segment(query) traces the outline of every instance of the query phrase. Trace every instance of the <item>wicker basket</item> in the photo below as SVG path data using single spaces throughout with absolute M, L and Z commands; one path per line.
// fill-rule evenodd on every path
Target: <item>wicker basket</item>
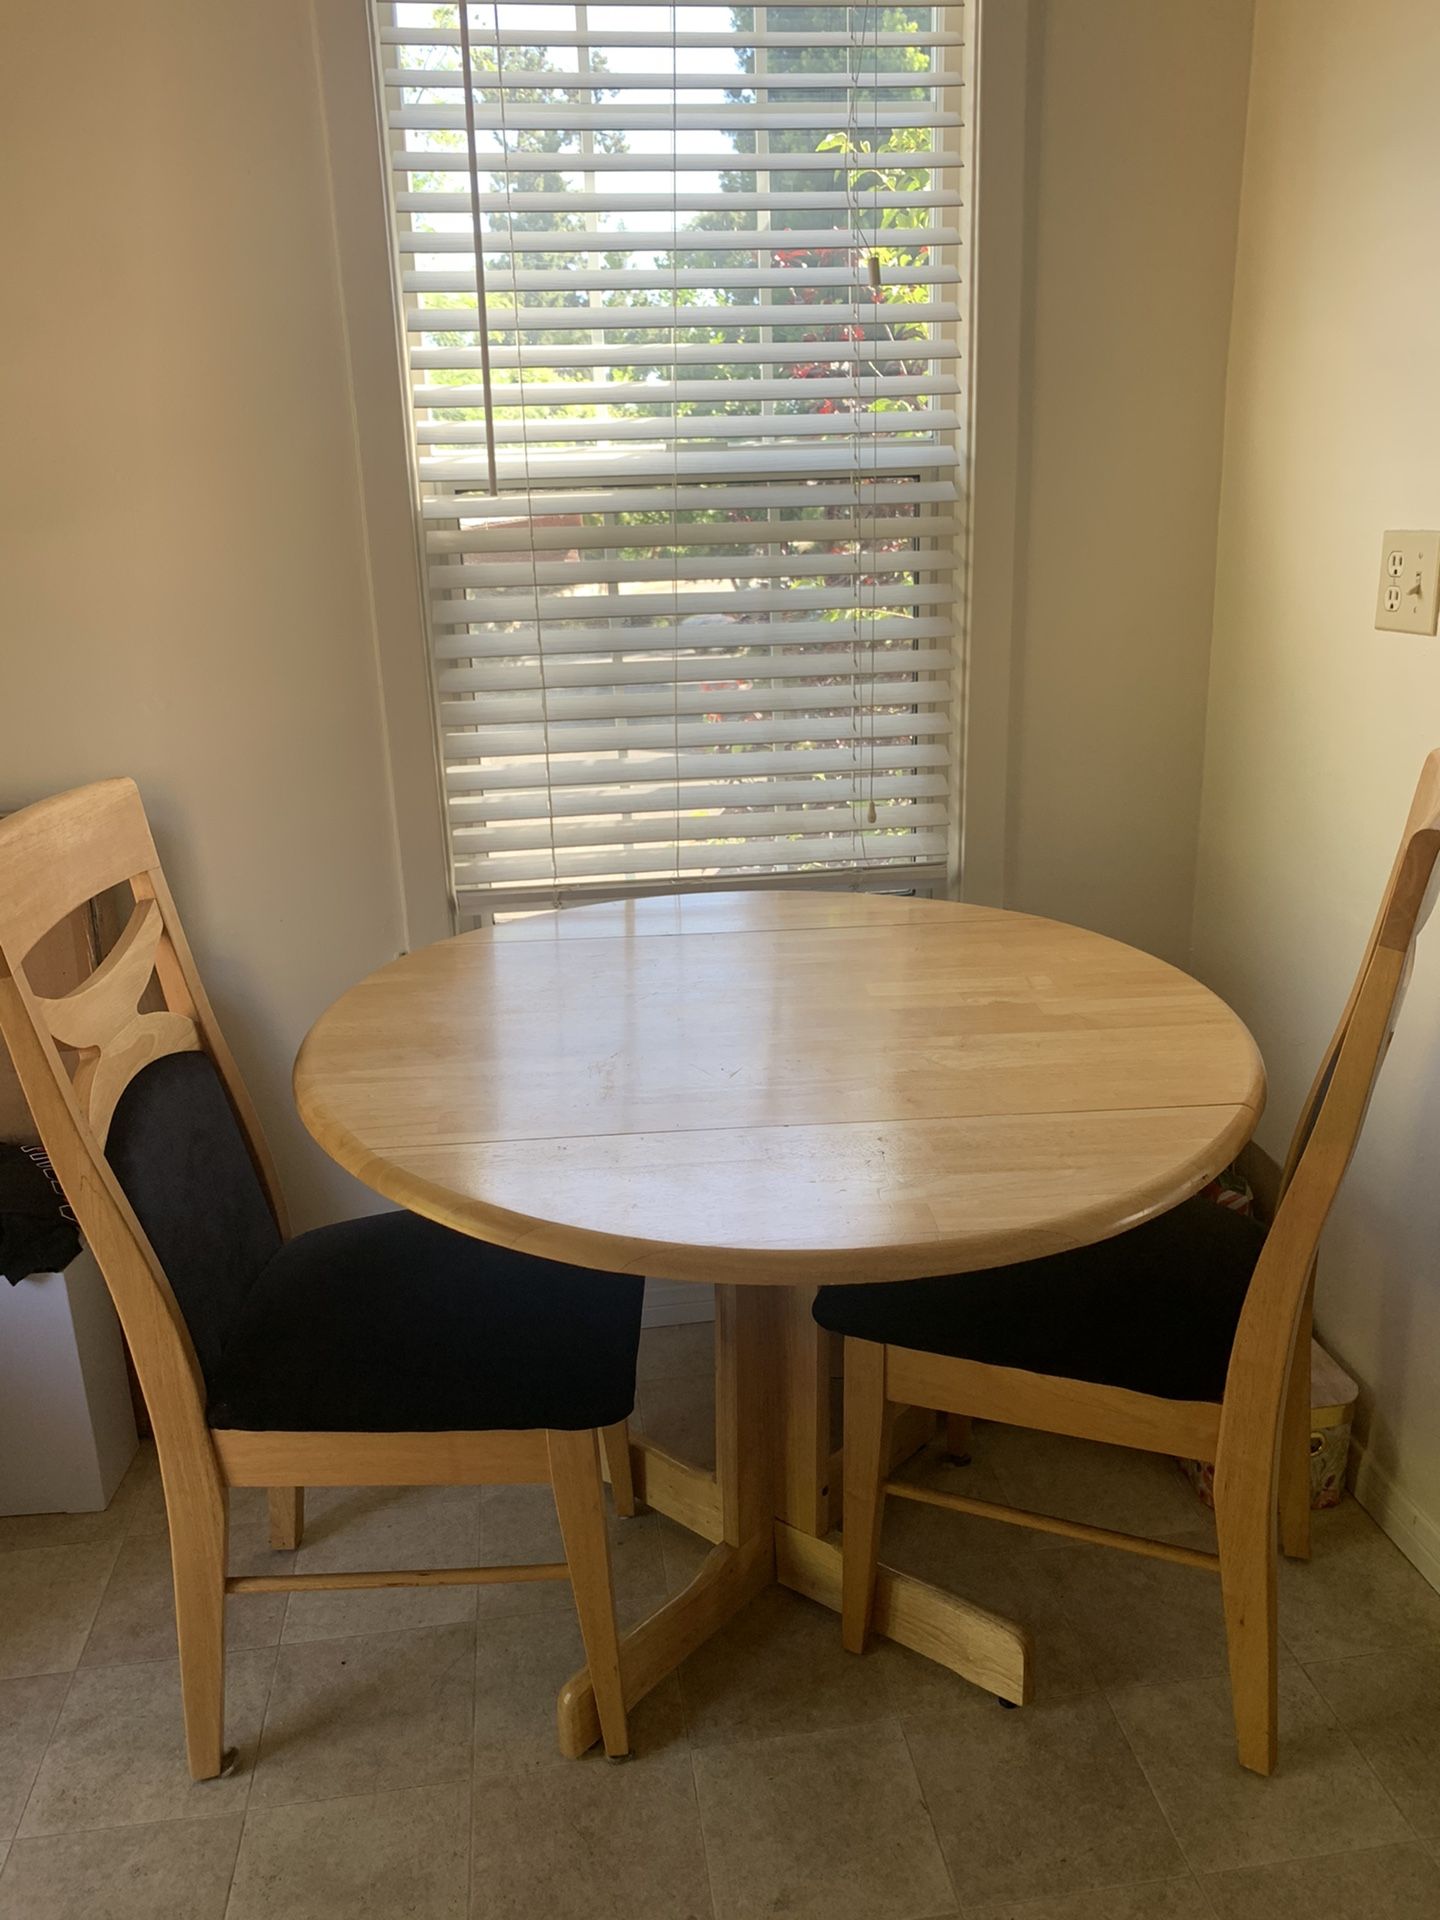
M 1320 1510 L 1337 1506 L 1343 1498 L 1357 1385 L 1316 1342 L 1311 1342 L 1312 1404 L 1310 1455 L 1312 1509 Z M 1213 1508 L 1213 1463 L 1182 1459 L 1177 1462 L 1201 1500 Z

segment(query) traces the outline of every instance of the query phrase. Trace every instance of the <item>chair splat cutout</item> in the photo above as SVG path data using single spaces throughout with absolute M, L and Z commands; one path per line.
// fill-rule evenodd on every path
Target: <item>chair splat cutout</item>
M 75 1098 L 102 1147 L 119 1097 L 144 1065 L 168 1054 L 200 1050 L 200 1036 L 190 1016 L 172 1011 L 141 1012 L 138 1006 L 154 972 L 157 952 L 164 930 L 160 907 L 153 898 L 139 901 L 113 949 L 87 978 L 63 996 L 51 998 L 36 996 L 35 1003 L 57 1044 L 76 1049 L 81 1055 L 73 1083 Z

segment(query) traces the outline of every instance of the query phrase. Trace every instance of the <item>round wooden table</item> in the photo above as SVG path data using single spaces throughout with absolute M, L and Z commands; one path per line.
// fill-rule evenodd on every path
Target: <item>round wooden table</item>
M 305 1124 L 331 1157 L 385 1197 L 473 1236 L 571 1263 L 716 1285 L 717 1467 L 711 1474 L 636 1436 L 631 1443 L 639 1496 L 716 1543 L 693 1583 L 625 1638 L 626 1695 L 636 1700 L 773 1577 L 838 1608 L 839 1548 L 828 1536 L 840 1488 L 829 1428 L 828 1345 L 808 1313 L 815 1284 L 915 1277 L 1003 1264 L 1105 1238 L 1180 1202 L 1226 1165 L 1253 1131 L 1264 1102 L 1264 1071 L 1250 1034 L 1220 999 L 1174 967 L 1102 936 L 1027 915 L 945 902 L 822 892 L 758 891 L 645 899 L 533 916 L 410 953 L 351 988 L 314 1026 L 295 1064 L 296 1099 Z M 1029 1697 L 1029 1643 L 1024 1629 L 893 1570 L 881 1569 L 876 1627 L 1010 1700 Z M 599 1732 L 584 1671 L 560 1694 L 561 1741 L 578 1752 Z M 899 1427 L 897 1450 L 913 1449 L 934 1422 L 922 1413 Z

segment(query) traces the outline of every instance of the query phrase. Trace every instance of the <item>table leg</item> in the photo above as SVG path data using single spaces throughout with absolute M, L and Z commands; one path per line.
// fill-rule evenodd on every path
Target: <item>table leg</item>
M 785 1294 L 775 1289 L 716 1286 L 716 1473 L 707 1475 L 637 1437 L 634 1449 L 636 1486 L 641 1498 L 685 1524 L 700 1520 L 696 1530 L 718 1542 L 689 1585 L 621 1639 L 621 1675 L 628 1710 L 774 1579 L 774 1520 L 779 1449 L 776 1430 L 783 1389 L 782 1341 Z M 583 1668 L 563 1686 L 557 1700 L 557 1726 L 562 1753 L 581 1754 L 599 1737 L 599 1722 L 588 1670 Z
M 621 1668 L 627 1709 L 632 1707 L 753 1597 L 775 1580 L 839 1611 L 842 1553 L 830 1519 L 838 1510 L 840 1458 L 830 1446 L 828 1338 L 811 1320 L 807 1290 L 716 1286 L 716 1470 L 713 1475 L 676 1458 L 640 1434 L 631 1440 L 638 1497 L 716 1544 L 691 1582 L 621 1640 Z M 1030 1697 L 1031 1642 L 1024 1628 L 892 1568 L 880 1567 L 873 1628 L 1007 1700 L 1023 1703 Z M 561 1751 L 578 1756 L 600 1737 L 589 1673 L 583 1668 L 560 1689 L 557 1718 Z M 933 1433 L 934 1415 L 908 1408 L 896 1420 L 896 1456 L 904 1459 Z
M 779 1303 L 785 1376 L 780 1398 L 781 1448 L 779 1497 L 776 1508 L 777 1519 L 810 1534 L 824 1535 L 829 1529 L 831 1518 L 830 1489 L 832 1450 L 830 1407 L 830 1338 L 812 1318 L 813 1289 L 785 1289 Z

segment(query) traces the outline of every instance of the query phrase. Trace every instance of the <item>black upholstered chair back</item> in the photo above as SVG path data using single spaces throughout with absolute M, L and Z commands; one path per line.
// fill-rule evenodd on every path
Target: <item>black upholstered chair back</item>
M 280 1248 L 281 1236 L 220 1076 L 205 1052 L 184 1052 L 161 1057 L 143 1068 L 128 1085 L 115 1108 L 106 1143 L 106 1156 L 169 1281 L 187 1325 L 208 1384 L 213 1384 L 228 1330 L 258 1276 Z

